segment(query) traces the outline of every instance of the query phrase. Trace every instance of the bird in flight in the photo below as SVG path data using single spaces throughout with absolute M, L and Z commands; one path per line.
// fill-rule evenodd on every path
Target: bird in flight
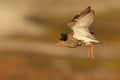
M 94 47 L 93 43 L 100 43 L 100 41 L 96 40 L 96 38 L 94 36 L 94 32 L 90 30 L 90 27 L 94 20 L 95 12 L 92 10 L 90 6 L 88 7 L 79 14 L 74 17 L 70 23 L 68 23 L 68 27 L 73 31 L 69 34 L 61 33 L 61 37 L 59 41 L 57 42 L 56 46 L 60 46 L 61 45 L 74 48 L 74 47 L 81 46 L 86 46 L 90 47 L 88 49 L 88 58 L 92 57 L 90 58 L 94 59 L 94 55 L 93 51 Z

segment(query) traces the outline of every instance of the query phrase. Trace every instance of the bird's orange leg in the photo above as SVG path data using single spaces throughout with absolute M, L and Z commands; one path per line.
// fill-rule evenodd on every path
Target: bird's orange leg
M 89 60 L 90 56 L 91 46 L 89 46 L 88 50 L 88 54 L 87 55 Z
M 92 43 L 91 45 L 91 57 L 94 61 L 94 53 L 93 50 L 94 52 L 94 47 Z
M 88 49 L 88 58 L 90 58 L 91 57 L 94 61 L 94 53 L 93 52 L 94 48 L 93 44 L 91 44 Z

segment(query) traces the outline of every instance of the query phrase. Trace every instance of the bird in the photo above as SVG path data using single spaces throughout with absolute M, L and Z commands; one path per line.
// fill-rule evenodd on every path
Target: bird
M 94 43 L 100 44 L 99 43 L 101 42 L 97 40 L 94 35 L 94 31 L 89 29 L 91 28 L 91 25 L 94 21 L 95 16 L 95 12 L 92 10 L 90 6 L 87 7 L 87 8 L 80 13 L 75 16 L 74 17 L 68 24 L 68 26 L 71 30 L 73 32 L 69 33 L 71 34 L 61 33 L 61 37 L 58 41 L 56 45 L 56 46 L 60 46 L 61 45 L 69 47 L 74 48 L 78 46 L 88 46 L 88 52 L 87 54 L 88 58 L 92 58 L 94 61 L 94 51 L 93 53 L 94 47 Z

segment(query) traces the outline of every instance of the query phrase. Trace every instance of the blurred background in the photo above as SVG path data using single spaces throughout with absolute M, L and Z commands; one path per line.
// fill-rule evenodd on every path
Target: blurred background
M 108 80 L 120 80 L 120 0 L 0 0 L 0 80 Z M 60 33 L 70 33 L 70 29 L 66 26 L 71 20 L 74 16 L 89 6 L 93 7 L 92 8 L 96 14 L 95 21 L 93 25 L 95 29 L 95 37 L 103 43 L 99 45 L 95 45 L 95 51 L 94 49 L 95 56 L 95 60 L 87 60 L 87 51 L 88 47 L 67 48 L 62 46 L 56 47 L 56 43 L 60 37 Z

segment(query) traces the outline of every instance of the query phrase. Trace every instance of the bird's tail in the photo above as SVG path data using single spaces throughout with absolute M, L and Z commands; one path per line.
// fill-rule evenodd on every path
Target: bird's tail
M 93 43 L 96 43 L 101 44 L 101 42 L 97 40 L 92 40 Z

